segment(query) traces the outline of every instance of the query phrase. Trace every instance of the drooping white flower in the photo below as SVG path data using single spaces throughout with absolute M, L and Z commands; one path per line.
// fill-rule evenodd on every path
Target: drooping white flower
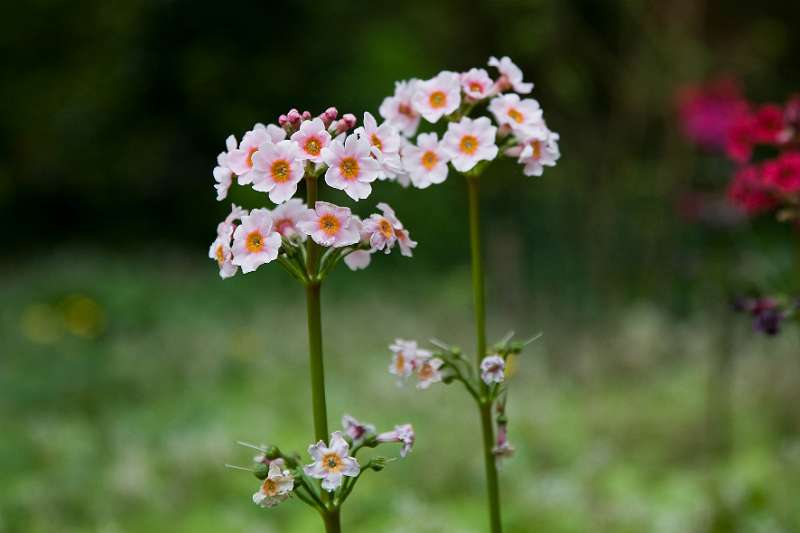
M 342 425 L 345 432 L 352 440 L 354 446 L 360 444 L 368 437 L 376 433 L 375 425 L 360 422 L 352 416 L 345 414 L 342 418 Z
M 415 439 L 415 433 L 411 424 L 396 425 L 393 431 L 381 433 L 377 437 L 378 442 L 388 443 L 389 442 L 398 442 L 402 443 L 400 455 L 404 458 L 411 452 Z
M 557 133 L 545 129 L 533 133 L 523 140 L 518 145 L 508 149 L 505 153 L 513 157 L 518 157 L 518 162 L 524 165 L 523 172 L 526 176 L 541 176 L 545 166 L 554 167 L 560 157 L 560 153 L 558 144 L 559 136 Z
M 253 173 L 253 156 L 262 144 L 268 141 L 274 143 L 284 140 L 286 136 L 286 131 L 275 125 L 271 124 L 264 126 L 263 124 L 257 123 L 252 130 L 245 133 L 237 149 L 229 151 L 227 158 L 228 165 L 238 177 L 238 184 L 243 185 L 252 183 L 255 176 Z
M 354 132 L 360 138 L 366 140 L 378 152 L 373 154 L 379 163 L 380 169 L 377 179 L 392 179 L 403 170 L 400 155 L 400 151 L 402 138 L 394 127 L 385 122 L 379 126 L 371 113 L 365 112 L 363 126 L 358 128 Z
M 404 378 L 411 375 L 420 360 L 429 358 L 432 354 L 427 350 L 418 348 L 418 342 L 411 340 L 406 340 L 398 338 L 388 347 L 393 354 L 389 369 L 390 373 L 399 377 Z
M 308 451 L 314 462 L 304 467 L 305 474 L 311 477 L 322 480 L 321 486 L 325 490 L 331 492 L 337 489 L 343 483 L 343 476 L 354 477 L 360 475 L 360 466 L 356 458 L 349 456 L 349 447 L 341 432 L 337 431 L 331 434 L 329 448 L 322 440 L 310 446 Z
M 542 116 L 542 110 L 539 104 L 536 100 L 528 98 L 522 99 L 517 94 L 511 93 L 498 96 L 493 98 L 489 104 L 489 109 L 493 114 L 498 124 L 502 125 L 506 125 L 518 134 L 531 135 L 546 129 Z
M 455 169 L 461 172 L 470 171 L 480 160 L 492 160 L 497 156 L 498 148 L 495 143 L 495 139 L 497 128 L 493 126 L 487 117 L 480 117 L 475 120 L 466 117 L 457 123 L 449 123 L 448 129 L 443 138 L 441 145 L 442 150 L 449 156 L 451 162 Z
M 533 83 L 529 83 L 523 82 L 523 74 L 520 68 L 512 62 L 507 55 L 498 60 L 498 58 L 491 56 L 487 65 L 496 67 L 500 74 L 497 84 L 501 91 L 507 90 L 511 88 L 518 93 L 523 94 L 529 94 L 533 88 Z
M 422 189 L 434 184 L 445 182 L 448 172 L 449 155 L 442 150 L 438 141 L 436 132 L 420 134 L 417 138 L 417 145 L 410 144 L 405 147 L 402 154 L 402 161 L 413 185 L 418 188 Z
M 412 257 L 412 249 L 416 247 L 418 243 L 412 240 L 408 231 L 397 217 L 394 211 L 388 204 L 381 202 L 376 205 L 382 212 L 382 216 L 378 215 L 377 220 L 384 219 L 390 223 L 394 233 L 395 241 L 388 241 L 386 234 L 385 224 L 381 223 L 380 231 L 381 235 L 376 238 L 380 240 L 386 240 L 386 246 L 390 249 L 394 242 L 400 247 L 401 255 L 408 257 Z M 373 231 L 370 235 L 370 243 L 377 237 Z
M 397 243 L 401 251 L 401 255 L 408 257 L 412 257 L 412 249 L 416 247 L 418 243 L 410 238 L 410 234 L 406 229 L 400 228 L 401 229 L 395 228 L 395 234 L 397 238 Z
M 299 149 L 294 141 L 284 140 L 277 143 L 267 142 L 260 145 L 258 150 L 253 156 L 253 189 L 260 192 L 267 192 L 271 201 L 277 204 L 284 202 L 293 196 L 297 189 L 297 185 L 303 177 L 304 173 L 303 163 L 299 158 Z
M 233 258 L 232 263 L 242 268 L 243 273 L 248 273 L 254 271 L 261 265 L 272 261 L 277 258 L 281 244 L 281 238 L 279 233 L 273 229 L 273 221 L 268 209 L 253 209 L 250 214 L 242 217 L 242 222 L 235 230 L 233 234 Z
M 326 129 L 325 125 L 322 119 L 318 117 L 312 120 L 302 122 L 298 131 L 292 134 L 291 140 L 295 142 L 299 149 L 298 159 L 307 160 L 317 163 L 322 161 L 321 153 L 324 148 L 328 146 L 331 141 L 331 135 Z
M 369 242 L 373 250 L 384 250 L 388 254 L 395 243 L 397 238 L 391 221 L 384 216 L 377 214 L 373 214 L 363 222 L 363 232 L 369 234 Z
M 440 369 L 444 363 L 441 359 L 434 357 L 429 357 L 425 358 L 419 358 L 415 367 L 415 373 L 418 379 L 417 388 L 420 389 L 427 389 L 431 384 L 439 382 L 442 380 L 442 375 Z
M 413 98 L 414 109 L 428 121 L 433 123 L 437 122 L 440 118 L 453 112 L 458 108 L 461 102 L 460 91 L 460 75 L 454 72 L 444 71 L 432 79 L 418 82 Z
M 371 148 L 368 142 L 354 134 L 348 136 L 343 144 L 338 138 L 324 148 L 321 155 L 322 159 L 328 166 L 325 176 L 325 180 L 328 185 L 336 189 L 342 190 L 354 200 L 367 198 L 372 190 L 370 183 L 378 178 L 381 168 L 379 163 L 372 155 Z
M 460 75 L 461 86 L 463 91 L 468 98 L 474 101 L 480 100 L 492 95 L 494 87 L 494 82 L 489 76 L 485 69 L 473 68 L 467 72 Z
M 481 378 L 488 386 L 494 383 L 502 383 L 505 378 L 505 360 L 500 356 L 496 354 L 484 357 L 480 364 Z
M 272 212 L 274 229 L 284 237 L 289 239 L 296 238 L 304 241 L 306 238 L 306 234 L 298 229 L 298 224 L 307 217 L 309 211 L 306 207 L 303 201 L 297 198 L 292 198 L 287 201 L 277 206 Z
M 391 125 L 398 129 L 401 134 L 407 137 L 413 136 L 416 132 L 420 121 L 420 114 L 414 109 L 412 100 L 419 80 L 413 79 L 412 80 L 396 82 L 394 96 L 385 97 L 379 109 L 380 115 Z
M 226 140 L 226 151 L 220 153 L 217 157 L 217 165 L 213 170 L 212 174 L 216 182 L 214 186 L 217 192 L 217 200 L 220 201 L 226 198 L 232 182 L 233 172 L 229 166 L 227 159 L 229 153 L 237 148 L 237 143 L 234 135 L 229 135 Z
M 314 210 L 309 210 L 303 220 L 298 223 L 297 227 L 321 246 L 342 247 L 358 243 L 360 239 L 360 224 L 357 218 L 352 215 L 349 208 L 337 206 L 327 202 L 317 201 Z
M 218 236 L 210 246 L 208 256 L 212 259 L 216 260 L 219 268 L 219 274 L 222 279 L 230 278 L 236 274 L 238 270 L 237 266 L 233 264 L 233 256 L 230 244 L 230 235 L 226 236 Z
M 355 271 L 364 269 L 368 267 L 371 261 L 372 250 L 356 250 L 351 252 L 344 257 L 344 261 L 347 266 L 351 270 Z
M 258 491 L 253 494 L 253 502 L 259 506 L 269 508 L 274 507 L 288 498 L 293 489 L 294 483 L 294 479 L 290 471 L 281 469 L 282 462 L 275 461 L 270 464 L 267 477 L 262 483 Z

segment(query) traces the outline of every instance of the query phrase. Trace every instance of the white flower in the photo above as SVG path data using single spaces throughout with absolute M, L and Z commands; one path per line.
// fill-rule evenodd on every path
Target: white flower
M 505 361 L 501 356 L 494 354 L 496 355 L 489 355 L 482 360 L 480 365 L 481 375 L 481 379 L 488 385 L 495 383 L 502 383 L 505 378 Z
M 227 195 L 232 182 L 233 171 L 228 165 L 227 158 L 229 153 L 237 148 L 237 144 L 236 140 L 233 135 L 229 135 L 226 140 L 226 151 L 220 153 L 217 157 L 217 165 L 213 170 L 212 174 L 216 182 L 214 186 L 217 192 L 217 201 L 224 200 Z
M 288 140 L 284 140 L 277 143 L 267 142 L 260 145 L 258 151 L 252 156 L 253 164 L 253 188 L 257 191 L 269 193 L 270 200 L 277 204 L 284 202 L 293 196 L 297 189 L 297 185 L 304 175 L 303 162 L 298 158 L 299 150 L 296 143 Z
M 394 375 L 403 378 L 410 376 L 418 364 L 420 360 L 431 357 L 431 352 L 423 349 L 419 349 L 416 341 L 410 340 L 406 340 L 398 338 L 388 347 L 393 354 L 391 363 L 389 367 L 389 372 Z
M 297 227 L 317 243 L 323 246 L 342 247 L 358 243 L 360 239 L 360 224 L 357 218 L 352 215 L 349 208 L 337 206 L 327 202 L 317 201 L 314 210 L 308 210 L 303 220 L 297 224 Z
M 212 259 L 216 260 L 219 267 L 219 273 L 221 278 L 225 279 L 234 276 L 238 270 L 237 266 L 233 264 L 233 256 L 230 244 L 230 235 L 226 236 L 218 236 L 216 240 L 210 245 L 208 256 Z
M 298 229 L 298 224 L 305 219 L 309 211 L 306 207 L 303 201 L 297 198 L 292 198 L 287 201 L 277 206 L 272 212 L 273 226 L 276 231 L 286 238 L 298 238 L 304 241 L 306 238 L 306 234 Z
M 355 250 L 344 257 L 344 261 L 348 268 L 354 271 L 364 269 L 368 267 L 371 261 L 372 250 Z
M 442 150 L 450 157 L 451 162 L 455 169 L 461 172 L 470 171 L 480 160 L 493 160 L 497 155 L 498 149 L 495 143 L 495 139 L 497 128 L 493 126 L 487 117 L 480 117 L 474 120 L 466 117 L 457 123 L 450 123 L 441 143 Z
M 363 222 L 363 233 L 369 234 L 369 242 L 373 250 L 384 250 L 388 254 L 395 243 L 397 238 L 391 221 L 384 216 L 377 214 L 373 214 Z
M 514 132 L 526 134 L 535 134 L 546 129 L 542 117 L 542 110 L 539 104 L 536 100 L 528 98 L 521 100 L 517 94 L 510 93 L 498 96 L 489 102 L 489 109 L 493 114 L 498 124 L 509 126 Z
M 364 126 L 357 128 L 354 132 L 359 138 L 363 139 L 376 149 L 373 153 L 380 165 L 378 179 L 392 179 L 403 170 L 400 157 L 400 151 L 402 138 L 394 127 L 386 122 L 379 126 L 371 113 L 365 111 L 364 118 Z
M 418 136 L 416 146 L 409 143 L 404 149 L 402 155 L 402 161 L 413 185 L 418 188 L 422 189 L 434 184 L 443 183 L 447 177 L 449 156 L 440 147 L 436 133 L 425 133 Z
M 491 96 L 494 88 L 494 83 L 487 73 L 485 69 L 472 68 L 467 72 L 460 75 L 460 80 L 462 89 L 468 98 L 475 101 Z
M 433 357 L 419 358 L 415 367 L 415 373 L 418 379 L 417 388 L 420 389 L 427 389 L 431 384 L 439 382 L 442 380 L 442 375 L 440 369 L 444 363 L 441 359 Z
M 413 136 L 417 130 L 420 120 L 420 114 L 414 110 L 412 101 L 418 80 L 413 79 L 408 81 L 402 81 L 396 82 L 394 95 L 389 97 L 385 97 L 379 109 L 380 115 L 391 125 L 398 129 L 400 133 L 408 137 Z
M 253 502 L 258 505 L 269 508 L 273 507 L 277 505 L 288 498 L 293 489 L 294 479 L 289 470 L 281 470 L 281 466 L 282 462 L 275 461 L 270 464 L 268 472 L 268 476 L 263 482 L 258 492 L 253 494 Z
M 545 129 L 529 136 L 518 145 L 507 150 L 505 154 L 518 157 L 518 162 L 524 165 L 523 172 L 526 176 L 541 176 L 545 166 L 554 167 L 560 157 L 560 153 L 558 144 L 559 136 L 557 133 Z
M 501 75 L 497 83 L 501 91 L 509 88 L 513 88 L 517 92 L 521 94 L 526 94 L 530 93 L 533 87 L 533 83 L 529 83 L 523 82 L 523 74 L 520 68 L 512 62 L 509 57 L 505 56 L 499 60 L 495 57 L 490 57 L 488 64 L 490 66 L 496 67 Z
M 261 265 L 272 261 L 277 258 L 281 244 L 281 238 L 279 233 L 273 230 L 273 222 L 269 211 L 265 209 L 253 209 L 249 215 L 242 216 L 242 223 L 235 230 L 233 234 L 233 258 L 232 263 L 242 268 L 243 273 L 248 273 L 254 271 Z
M 362 423 L 353 417 L 347 414 L 345 414 L 342 419 L 342 425 L 345 432 L 352 440 L 353 444 L 357 445 L 364 441 L 368 437 L 375 434 L 376 431 L 374 426 L 370 424 Z
M 410 238 L 409 232 L 405 229 L 401 228 L 395 228 L 395 234 L 397 238 L 397 243 L 401 251 L 401 255 L 408 257 L 412 257 L 412 249 L 416 247 L 418 243 Z
M 354 477 L 360 475 L 360 466 L 356 458 L 349 456 L 349 447 L 341 432 L 337 431 L 330 436 L 330 448 L 326 446 L 322 440 L 309 447 L 308 451 L 314 462 L 304 467 L 305 474 L 311 477 L 322 480 L 321 487 L 331 493 L 343 483 L 343 476 Z
M 263 143 L 268 142 L 276 143 L 286 138 L 286 131 L 276 125 L 270 124 L 267 126 L 257 123 L 252 130 L 246 132 L 239 145 L 238 149 L 230 151 L 226 159 L 229 166 L 238 177 L 238 181 L 240 185 L 244 185 L 252 183 L 255 176 L 253 174 L 253 157 L 255 153 Z
M 443 116 L 454 112 L 459 106 L 461 102 L 460 93 L 460 76 L 455 72 L 443 71 L 430 80 L 418 82 L 413 98 L 414 109 L 422 115 L 427 121 L 435 123 Z
M 324 148 L 321 155 L 322 159 L 328 166 L 325 176 L 325 180 L 328 185 L 336 189 L 342 190 L 355 201 L 368 197 L 372 189 L 370 183 L 376 179 L 381 170 L 380 164 L 372 155 L 371 147 L 367 141 L 353 134 L 347 137 L 344 143 L 337 139 Z
M 231 213 L 226 217 L 224 221 L 219 223 L 217 227 L 217 233 L 218 237 L 226 239 L 229 243 L 232 238 L 233 233 L 236 226 L 237 225 L 233 223 L 237 220 L 241 220 L 242 217 L 249 214 L 249 212 L 238 206 L 231 204 Z
M 323 149 L 328 146 L 331 141 L 331 135 L 326 129 L 323 121 L 319 117 L 309 121 L 304 121 L 300 126 L 299 130 L 292 134 L 291 140 L 295 142 L 299 149 L 299 159 L 304 160 L 308 160 L 317 163 L 322 161 L 321 154 Z
M 377 437 L 378 442 L 399 442 L 403 444 L 400 454 L 403 458 L 407 456 L 412 449 L 415 439 L 415 434 L 411 424 L 397 425 L 393 431 L 381 433 Z

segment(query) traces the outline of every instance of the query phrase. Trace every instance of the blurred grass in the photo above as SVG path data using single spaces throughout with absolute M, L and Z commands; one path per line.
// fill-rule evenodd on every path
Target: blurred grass
M 249 501 L 258 483 L 249 474 L 223 469 L 224 462 L 247 464 L 251 454 L 234 441 L 271 442 L 303 453 L 311 437 L 302 291 L 273 268 L 222 283 L 200 253 L 190 257 L 164 250 L 113 256 L 75 248 L 3 265 L 0 280 L 0 532 L 123 532 L 320 531 L 319 518 L 296 500 L 272 510 L 260 510 Z M 743 321 L 737 339 L 737 372 L 734 386 L 735 446 L 730 458 L 706 455 L 706 371 L 717 333 L 715 316 L 670 316 L 649 304 L 630 304 L 607 309 L 590 322 L 560 311 L 557 294 L 521 294 L 491 312 L 491 336 L 502 336 L 501 324 L 512 324 L 520 334 L 546 333 L 521 360 L 509 407 L 511 439 L 518 451 L 502 472 L 506 523 L 510 532 L 686 532 L 707 530 L 715 515 L 718 531 L 788 532 L 800 530 L 797 490 L 800 480 L 800 371 L 795 330 L 774 341 L 748 335 Z M 322 294 L 330 414 L 333 426 L 344 411 L 385 428 L 408 420 L 418 431 L 417 445 L 409 458 L 363 479 L 343 512 L 346 531 L 434 532 L 484 531 L 482 478 L 476 414 L 464 391 L 440 386 L 426 392 L 392 386 L 386 344 L 396 336 L 427 338 L 435 335 L 471 348 L 468 273 L 464 268 L 417 274 L 397 256 L 372 271 L 356 274 L 341 270 Z M 713 506 L 709 488 L 718 483 L 721 504 Z

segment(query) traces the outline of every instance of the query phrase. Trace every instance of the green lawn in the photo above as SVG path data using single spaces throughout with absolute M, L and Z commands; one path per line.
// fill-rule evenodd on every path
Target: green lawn
M 322 522 L 298 500 L 269 511 L 249 501 L 259 482 L 248 474 L 223 468 L 225 462 L 247 464 L 251 454 L 234 441 L 273 443 L 305 453 L 312 434 L 302 291 L 276 267 L 222 282 L 201 250 L 194 257 L 166 252 L 111 257 L 75 249 L 0 266 L 0 532 L 320 532 Z M 706 532 L 715 515 L 717 531 L 800 532 L 800 363 L 796 330 L 770 341 L 748 334 L 745 318 L 739 324 L 734 390 L 735 436 L 731 458 L 704 453 L 709 432 L 705 407 L 708 359 L 717 335 L 715 317 L 691 316 L 678 320 L 646 302 L 602 311 L 595 322 L 574 318 L 553 291 L 544 295 L 522 295 L 523 305 L 496 307 L 489 322 L 492 335 L 499 338 L 509 323 L 522 334 L 545 332 L 522 358 L 509 401 L 510 436 L 519 453 L 501 471 L 505 521 L 509 532 Z M 382 473 L 366 473 L 343 511 L 346 532 L 485 532 L 477 412 L 464 391 L 439 385 L 426 392 L 393 385 L 386 345 L 396 336 L 426 338 L 437 336 L 470 348 L 470 302 L 465 269 L 416 274 L 405 263 L 363 273 L 337 272 L 322 296 L 330 416 L 334 426 L 344 411 L 388 430 L 394 423 L 413 422 L 418 442 L 408 459 L 390 464 Z

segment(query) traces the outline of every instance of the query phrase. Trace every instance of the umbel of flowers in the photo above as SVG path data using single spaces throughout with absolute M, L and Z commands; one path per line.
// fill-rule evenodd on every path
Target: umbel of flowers
M 491 57 L 487 65 L 495 70 L 492 75 L 483 68 L 473 68 L 465 72 L 444 71 L 427 80 L 412 79 L 396 83 L 394 94 L 384 99 L 378 112 L 386 120 L 378 129 L 365 123 L 369 141 L 378 149 L 391 139 L 393 172 L 384 176 L 403 185 L 422 189 L 444 182 L 451 172 L 465 176 L 469 199 L 468 208 L 476 334 L 476 353 L 469 360 L 456 348 L 437 340 L 435 350 L 420 349 L 414 341 L 397 340 L 391 347 L 393 355 L 390 371 L 399 376 L 416 375 L 420 390 L 438 382 L 460 382 L 474 399 L 480 411 L 491 531 L 498 532 L 502 530 L 497 467 L 497 458 L 509 456 L 513 450 L 507 437 L 505 368 L 508 358 L 518 353 L 524 343 L 514 344 L 507 339 L 490 349 L 486 343 L 484 282 L 479 213 L 479 178 L 491 162 L 500 157 L 511 158 L 522 166 L 522 173 L 528 176 L 540 176 L 546 167 L 553 167 L 559 158 L 559 135 L 547 126 L 539 101 L 526 96 L 533 90 L 533 84 L 525 81 L 522 71 L 507 57 L 499 59 Z
M 271 507 L 293 494 L 320 512 L 328 532 L 340 532 L 340 509 L 359 477 L 366 469 L 381 470 L 387 460 L 375 457 L 362 465 L 356 457 L 357 451 L 387 442 L 404 442 L 403 457 L 410 449 L 414 436 L 410 426 L 398 426 L 395 431 L 375 435 L 372 427 L 363 425 L 348 417 L 343 431 L 330 433 L 328 428 L 322 344 L 320 290 L 329 273 L 342 261 L 352 270 L 365 269 L 377 251 L 388 253 L 395 249 L 409 258 L 416 243 L 389 205 L 377 203 L 378 211 L 362 219 L 348 208 L 318 199 L 320 181 L 357 202 L 371 195 L 374 180 L 395 177 L 398 171 L 397 148 L 388 141 L 382 145 L 375 142 L 375 135 L 384 135 L 385 129 L 376 128 L 374 119 L 367 113 L 364 126 L 356 129 L 356 118 L 349 113 L 339 118 L 336 108 L 330 108 L 317 117 L 293 109 L 279 118 L 278 124 L 257 124 L 238 141 L 232 134 L 226 141 L 226 151 L 219 154 L 213 173 L 218 201 L 224 200 L 234 182 L 263 193 L 274 206 L 245 209 L 232 204 L 231 213 L 218 225 L 216 237 L 209 249 L 209 257 L 218 263 L 221 278 L 230 278 L 239 272 L 250 273 L 268 263 L 277 263 L 306 290 L 311 394 L 316 445 L 308 447 L 313 463 L 302 466 L 299 456 L 285 455 L 275 446 L 263 448 L 254 471 L 263 483 L 253 499 L 262 506 Z M 302 182 L 305 186 L 306 202 L 295 196 Z

